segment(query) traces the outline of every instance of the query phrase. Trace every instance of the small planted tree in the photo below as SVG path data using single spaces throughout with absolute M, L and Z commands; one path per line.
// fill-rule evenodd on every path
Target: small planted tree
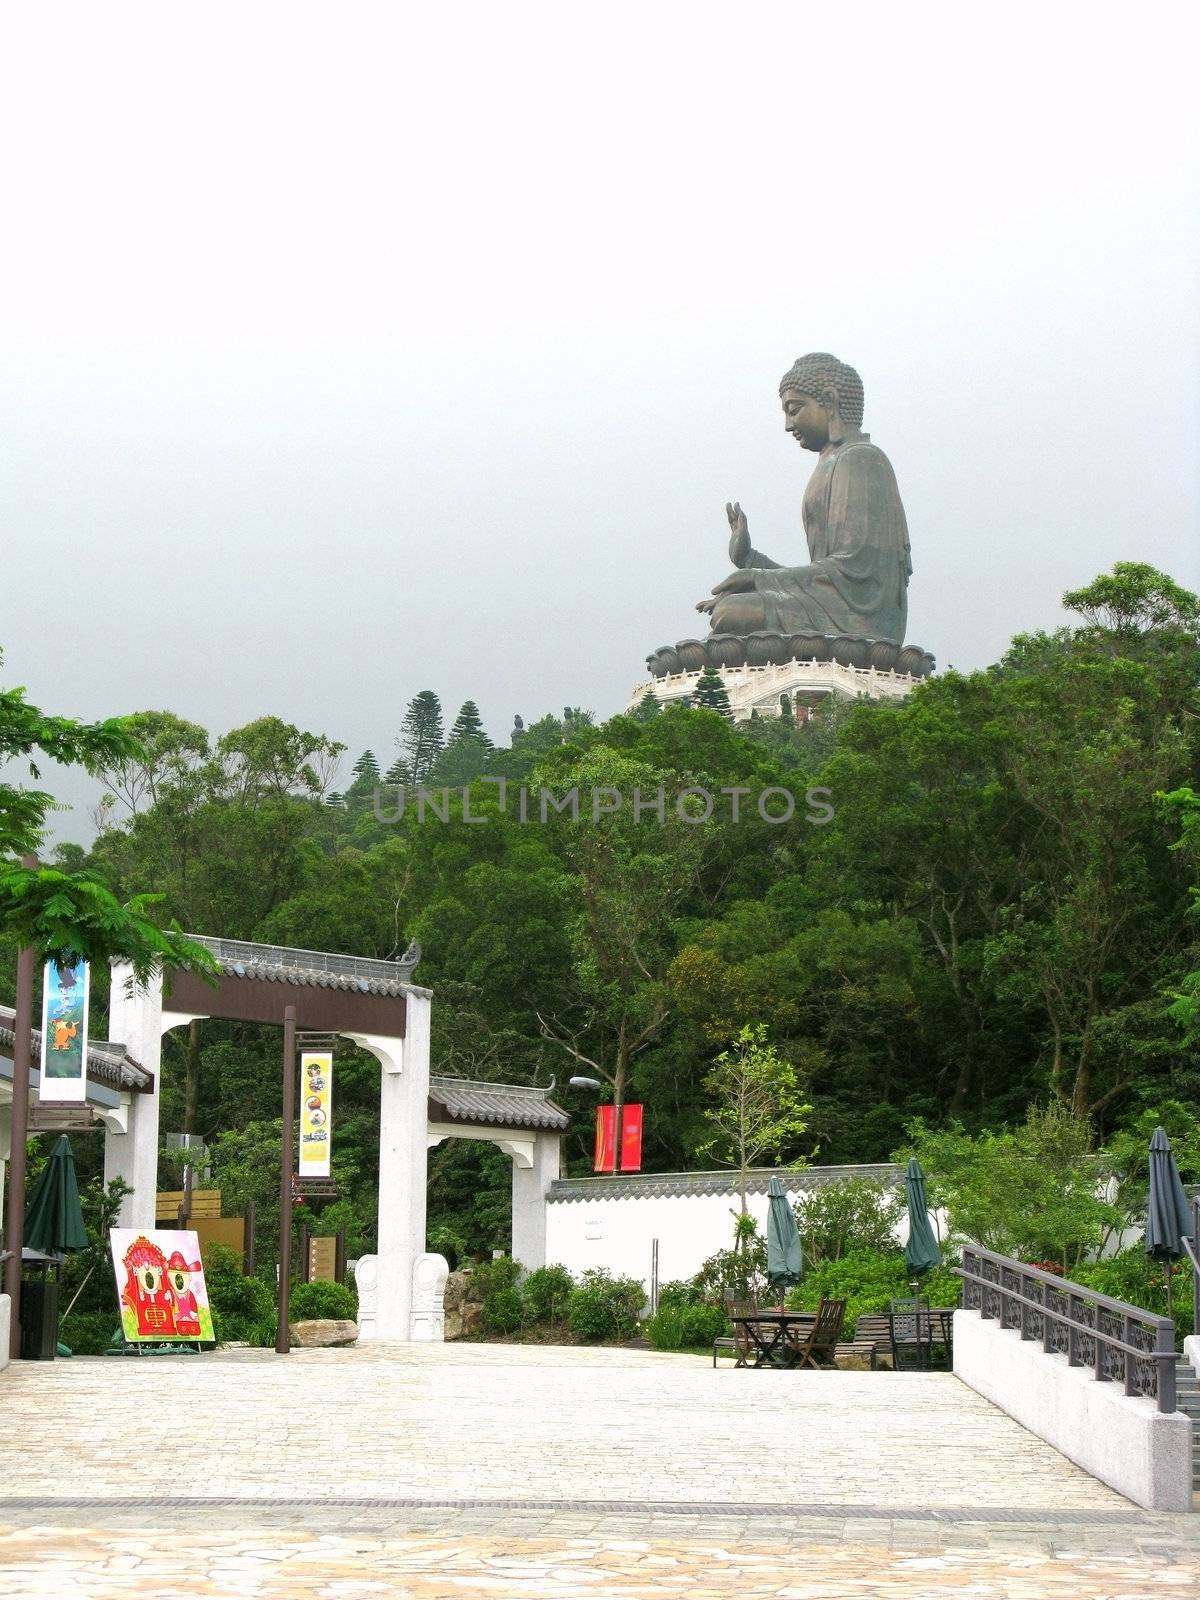
M 700 1153 L 737 1168 L 741 1217 L 747 1215 L 746 1193 L 749 1169 L 767 1157 L 778 1163 L 786 1151 L 795 1154 L 795 1145 L 806 1129 L 811 1106 L 803 1098 L 796 1068 L 769 1043 L 765 1024 L 744 1025 L 732 1047 L 719 1055 L 702 1085 L 710 1103 L 702 1115 L 714 1132 L 700 1147 Z

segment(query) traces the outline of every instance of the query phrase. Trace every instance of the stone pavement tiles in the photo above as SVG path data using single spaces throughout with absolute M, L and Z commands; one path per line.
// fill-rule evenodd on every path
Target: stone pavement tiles
M 1200 1518 L 1142 1512 L 1059 1456 L 946 1374 L 715 1372 L 704 1360 L 616 1350 L 459 1344 L 295 1353 L 225 1352 L 203 1358 L 16 1363 L 0 1380 L 0 1594 L 13 1597 L 322 1597 L 634 1597 L 885 1596 L 1135 1597 L 1200 1594 Z

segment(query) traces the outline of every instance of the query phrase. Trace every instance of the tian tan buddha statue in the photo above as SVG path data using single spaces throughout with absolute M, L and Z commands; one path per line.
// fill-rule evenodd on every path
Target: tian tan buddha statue
M 745 636 L 754 633 L 836 635 L 903 644 L 906 630 L 908 578 L 912 570 L 906 520 L 891 463 L 863 430 L 864 388 L 857 372 L 828 353 L 811 353 L 798 359 L 779 384 L 786 429 L 801 447 L 819 456 L 804 493 L 802 513 L 810 560 L 806 565 L 783 566 L 751 546 L 747 519 L 738 503 L 726 506 L 731 532 L 729 554 L 736 571 L 719 583 L 697 609 L 711 615 L 712 635 Z

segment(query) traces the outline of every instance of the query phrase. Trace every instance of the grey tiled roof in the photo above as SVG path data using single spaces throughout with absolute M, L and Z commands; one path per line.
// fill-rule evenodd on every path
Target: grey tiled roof
M 429 1097 L 431 1110 L 452 1120 L 480 1125 L 563 1131 L 569 1126 L 569 1116 L 548 1097 L 551 1089 L 456 1079 L 435 1076 L 430 1079 Z
M 547 1197 L 550 1202 L 565 1202 L 630 1198 L 736 1194 L 738 1185 L 737 1171 L 723 1170 L 690 1173 L 626 1174 L 554 1180 Z M 852 1178 L 863 1178 L 899 1184 L 903 1177 L 903 1166 L 891 1163 L 880 1163 L 789 1169 L 753 1169 L 748 1176 L 747 1193 L 764 1194 L 772 1177 L 782 1178 L 786 1191 L 797 1193 Z
M 89 1040 L 87 1060 L 87 1076 L 113 1088 L 147 1093 L 153 1089 L 153 1074 L 127 1054 L 123 1044 L 106 1041 Z M 11 1008 L 0 1007 L 0 1043 L 11 1049 L 15 1046 L 14 1013 Z M 41 1032 L 36 1028 L 31 1030 L 33 1067 L 41 1068 Z
M 188 934 L 191 938 L 211 951 L 224 975 L 245 979 L 398 997 L 408 992 L 428 993 L 411 983 L 412 968 L 401 963 L 243 941 Z

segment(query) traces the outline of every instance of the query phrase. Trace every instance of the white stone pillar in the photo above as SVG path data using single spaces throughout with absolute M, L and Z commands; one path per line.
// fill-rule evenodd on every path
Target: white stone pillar
M 116 1224 L 121 1227 L 153 1228 L 155 1221 L 158 1163 L 160 1096 L 161 1038 L 163 1030 L 162 975 L 156 972 L 142 990 L 137 987 L 130 964 L 122 962 L 112 964 L 109 1032 L 111 1039 L 122 1044 L 129 1055 L 153 1076 L 153 1089 L 130 1095 L 126 1133 L 118 1132 L 114 1121 L 105 1123 L 104 1182 L 121 1177 L 132 1190 L 122 1203 Z
M 430 1070 L 430 994 L 426 991 L 407 990 L 406 1036 L 403 1040 L 364 1034 L 345 1035 L 376 1055 L 381 1064 L 378 1230 L 374 1337 L 380 1340 L 409 1341 L 410 1333 L 413 1267 L 417 1257 L 425 1253 L 428 1102 Z
M 533 1143 L 532 1165 L 527 1167 L 514 1158 L 512 1177 L 512 1257 L 530 1271 L 546 1265 L 546 1200 L 550 1185 L 560 1174 L 560 1135 L 555 1132 L 538 1132 Z

